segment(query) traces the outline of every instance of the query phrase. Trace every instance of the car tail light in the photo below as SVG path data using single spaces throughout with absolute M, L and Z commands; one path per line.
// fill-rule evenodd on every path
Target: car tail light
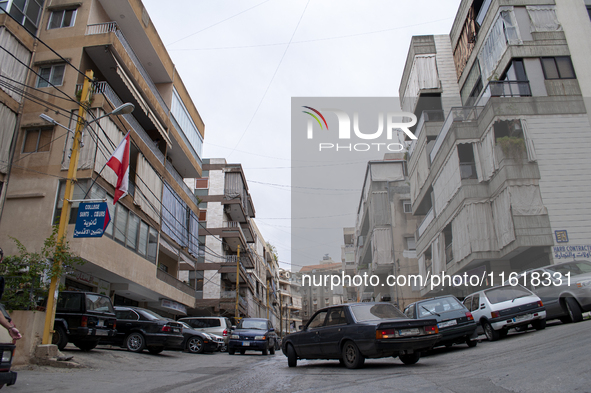
M 471 312 L 466 312 L 465 314 L 468 320 L 474 320 L 473 315 L 472 316 Z
M 162 332 L 172 332 L 172 327 L 168 325 L 164 325 L 162 328 Z
M 541 300 L 537 302 L 537 303 L 539 307 L 543 307 L 543 303 Z
M 376 339 L 383 339 L 394 338 L 395 336 L 395 329 L 379 329 L 377 330 L 376 331 Z
M 82 316 L 81 323 L 81 327 L 87 327 L 88 323 L 88 317 L 86 316 Z
M 424 329 L 425 333 L 428 334 L 438 334 L 439 332 L 437 325 L 433 325 L 429 326 L 425 326 Z
M 113 329 L 116 329 L 116 322 L 114 322 L 113 325 Z
M 491 317 L 494 318 L 498 318 L 500 317 L 500 313 L 498 311 L 495 311 L 491 312 Z
M 223 334 L 224 337 L 228 335 L 228 330 L 226 329 L 224 329 Z

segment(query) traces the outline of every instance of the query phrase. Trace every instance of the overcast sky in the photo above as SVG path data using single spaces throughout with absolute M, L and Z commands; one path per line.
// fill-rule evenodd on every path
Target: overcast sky
M 305 163 L 305 157 L 291 156 L 290 106 L 292 97 L 396 97 L 411 38 L 415 35 L 448 34 L 461 0 L 359 0 L 355 1 L 337 0 L 170 0 L 165 4 L 159 0 L 142 0 L 205 123 L 204 158 L 226 158 L 228 162 L 242 163 L 256 210 L 256 222 L 266 240 L 277 247 L 282 267 L 289 268 L 293 258 L 292 270 L 299 271 L 301 265 L 317 264 L 327 252 L 335 261 L 339 261 L 343 227 L 354 226 L 357 205 L 352 205 L 350 211 L 336 216 L 329 212 L 322 220 L 328 237 L 320 240 L 316 234 L 308 239 L 299 238 L 302 242 L 291 248 L 291 167 Z M 361 188 L 362 175 L 350 182 Z M 293 226 L 301 226 L 302 222 L 294 220 Z M 300 193 L 294 191 L 294 197 L 302 197 Z

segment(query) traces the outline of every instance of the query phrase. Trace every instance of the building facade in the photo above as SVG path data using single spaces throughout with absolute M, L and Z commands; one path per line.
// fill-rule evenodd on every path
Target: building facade
M 343 238 L 344 242 L 341 248 L 341 253 L 342 269 L 345 273 L 347 275 L 351 276 L 356 274 L 355 247 L 355 227 L 343 228 Z M 351 283 L 350 286 L 348 282 L 343 285 L 343 292 L 344 302 L 349 303 L 358 301 L 358 294 L 357 287 Z
M 330 280 L 326 281 L 328 285 L 325 285 L 324 276 L 337 275 L 341 277 L 343 273 L 342 263 L 333 261 L 327 254 L 323 258 L 318 265 L 310 265 L 302 267 L 299 272 L 301 276 L 302 320 L 303 324 L 306 324 L 316 311 L 322 308 L 334 305 L 343 304 L 344 300 L 343 289 L 342 285 L 335 286 L 331 288 Z
M 421 275 L 447 274 L 492 275 L 482 285 L 500 284 L 500 275 L 559 262 L 565 259 L 586 257 L 590 248 L 591 229 L 586 223 L 591 217 L 591 184 L 580 179 L 590 170 L 591 126 L 589 120 L 589 77 L 588 73 L 589 41 L 581 39 L 581 32 L 590 32 L 591 24 L 584 1 L 465 1 L 461 2 L 450 35 L 413 37 L 400 90 L 403 109 L 415 113 L 419 119 L 415 132 L 418 138 L 409 148 L 408 166 L 413 214 L 425 216 L 416 233 L 418 262 Z M 445 286 L 445 291 L 462 297 L 476 289 L 464 281 L 457 286 Z M 441 287 L 434 291 L 427 285 L 422 288 L 422 295 L 441 293 Z
M 204 124 L 157 32 L 140 0 L 83 0 L 78 2 L 29 0 L 19 1 L 0 1 L 0 35 L 2 78 L 0 85 L 0 160 L 2 213 L 0 225 L 0 240 L 6 253 L 18 253 L 9 236 L 19 240 L 31 250 L 39 250 L 60 216 L 72 144 L 72 134 L 62 127 L 40 118 L 42 113 L 69 129 L 75 129 L 79 107 L 78 100 L 87 69 L 93 72 L 92 95 L 87 113 L 88 121 L 109 113 L 123 103 L 133 103 L 136 109 L 130 114 L 106 117 L 84 129 L 74 199 L 107 200 L 112 221 L 102 238 L 73 238 L 78 202 L 73 203 L 67 237 L 72 251 L 87 261 L 62 281 L 66 288 L 96 291 L 110 295 L 116 304 L 150 307 L 167 316 L 184 315 L 195 306 L 195 287 L 188 284 L 185 272 L 194 269 L 200 250 L 198 242 L 198 200 L 182 179 L 201 177 Z M 104 164 L 128 131 L 131 139 L 129 194 L 112 205 L 117 176 Z
M 280 304 L 280 318 L 279 325 L 275 325 L 283 335 L 297 331 L 302 324 L 302 314 L 301 277 L 299 273 L 279 268 L 279 294 L 281 299 Z
M 406 163 L 403 155 L 389 153 L 380 161 L 370 161 L 367 166 L 362 193 L 357 212 L 355 235 L 355 258 L 357 274 L 361 275 L 365 273 L 379 277 L 378 285 L 363 285 L 359 287 L 360 301 L 385 301 L 392 302 L 402 309 L 408 304 L 420 299 L 420 288 L 416 285 L 407 282 L 402 285 L 389 285 L 388 276 L 408 276 L 418 274 L 418 268 L 416 252 L 415 233 L 418 221 L 418 217 L 412 215 L 411 209 L 410 188 L 406 174 Z

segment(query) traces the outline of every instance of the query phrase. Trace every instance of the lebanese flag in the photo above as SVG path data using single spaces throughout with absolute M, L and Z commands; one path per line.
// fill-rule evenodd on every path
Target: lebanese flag
M 113 201 L 113 205 L 121 198 L 127 195 L 128 191 L 129 175 L 130 138 L 129 131 L 107 162 L 107 166 L 114 170 L 118 177 Z

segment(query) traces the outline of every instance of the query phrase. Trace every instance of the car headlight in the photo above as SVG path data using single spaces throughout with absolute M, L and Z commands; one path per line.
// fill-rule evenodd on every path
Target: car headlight
M 8 363 L 11 361 L 12 357 L 12 351 L 3 351 L 2 353 L 2 357 L 1 362 L 4 363 Z
M 231 339 L 238 339 L 240 338 L 238 334 L 232 334 L 231 337 Z
M 579 282 L 575 285 L 580 288 L 585 287 L 590 287 L 591 285 L 591 280 L 586 280 L 588 281 L 583 281 Z
M 202 333 L 205 338 L 211 340 L 212 338 L 209 334 L 203 333 Z
M 266 336 L 255 336 L 255 338 L 253 339 L 258 340 L 265 340 L 266 338 Z

